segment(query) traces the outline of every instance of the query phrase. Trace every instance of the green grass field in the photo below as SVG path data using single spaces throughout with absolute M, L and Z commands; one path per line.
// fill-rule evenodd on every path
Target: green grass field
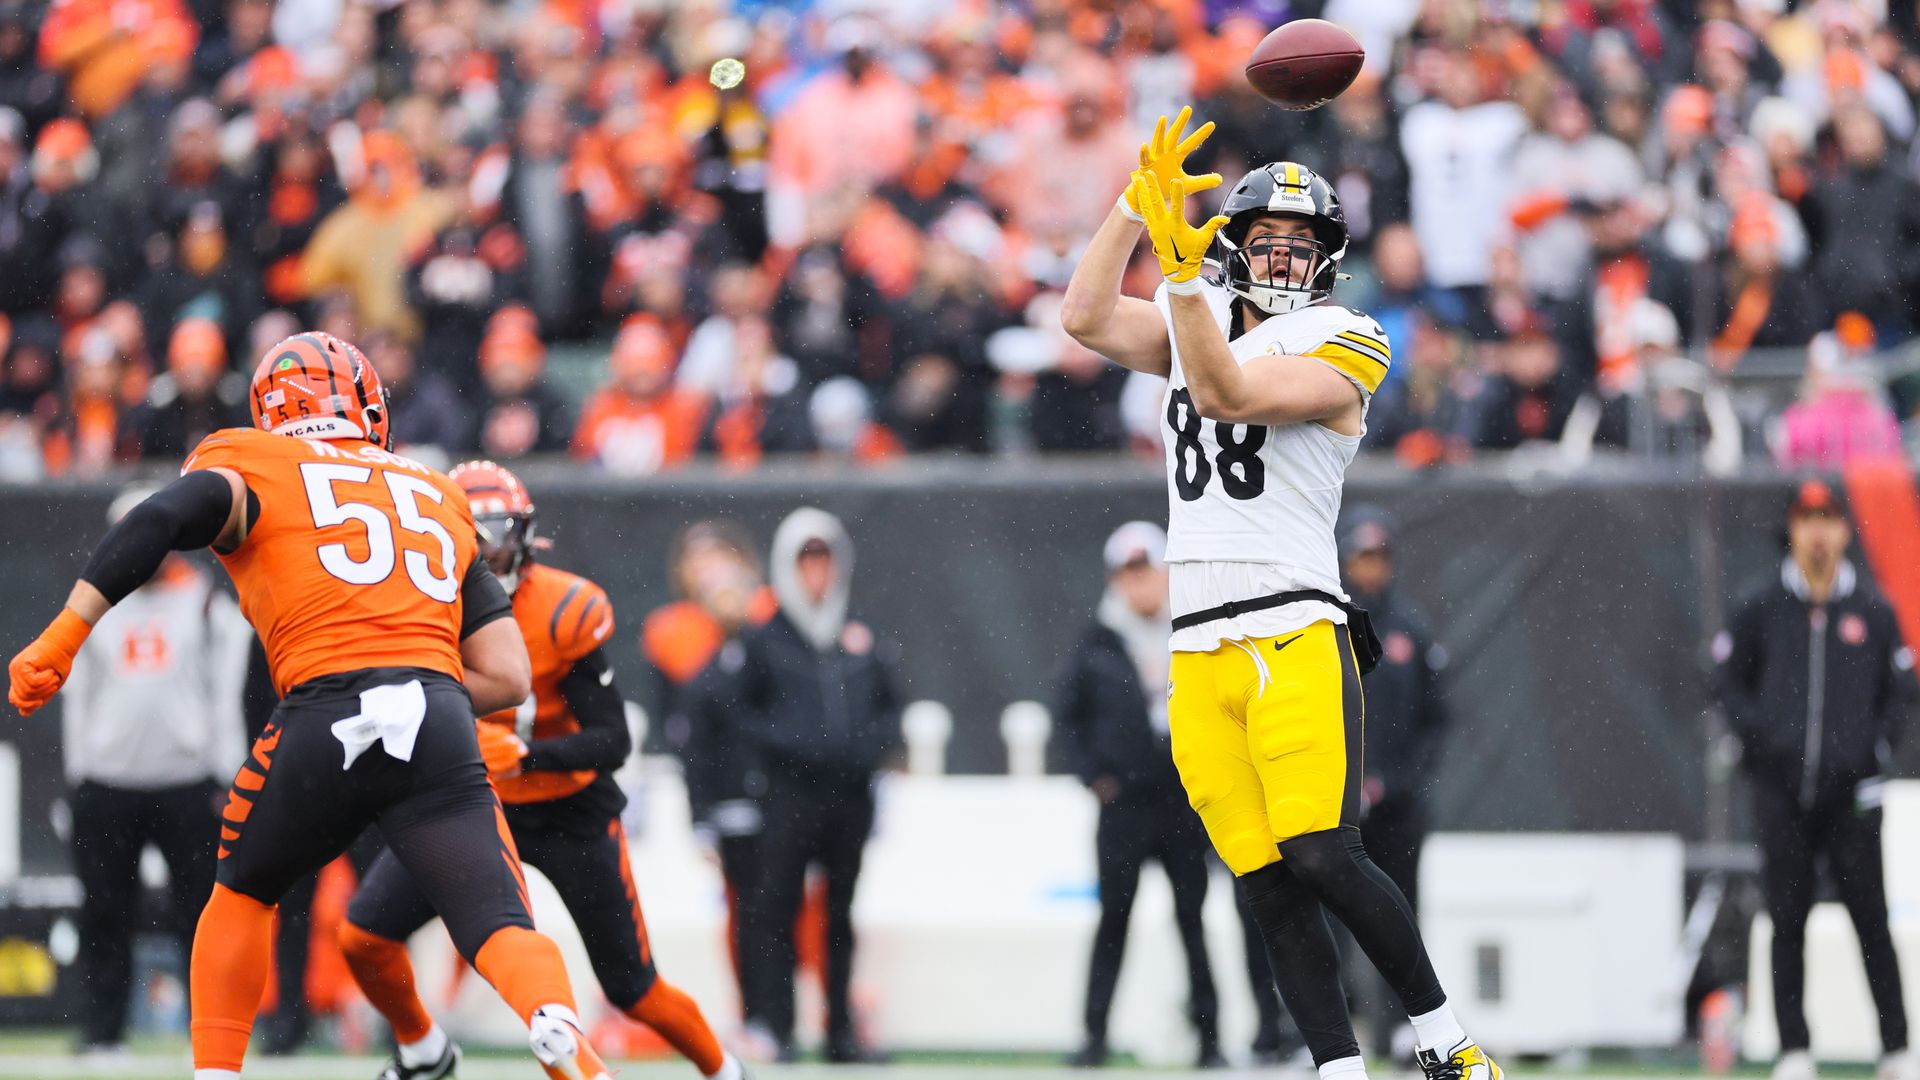
M 63 1031 L 0 1031 L 0 1080 L 184 1080 L 192 1074 L 185 1038 L 140 1039 L 129 1056 L 112 1062 L 85 1062 L 70 1055 L 71 1036 Z M 810 1064 L 751 1067 L 756 1080 L 927 1080 L 1087 1080 L 1101 1074 L 1058 1067 L 1053 1056 L 914 1055 L 888 1066 L 849 1068 Z M 1561 1080 L 1695 1080 L 1703 1076 L 1684 1052 L 1643 1055 L 1601 1055 L 1586 1063 L 1502 1061 L 1511 1078 L 1552 1077 Z M 318 1051 L 293 1058 L 251 1057 L 244 1075 L 263 1080 L 371 1080 L 383 1063 L 383 1058 Z M 457 1075 L 460 1080 L 544 1080 L 529 1056 L 485 1049 L 468 1055 Z M 1313 1072 L 1304 1068 L 1239 1068 L 1207 1073 L 1121 1066 L 1106 1071 L 1123 1077 L 1198 1080 L 1255 1077 L 1313 1080 Z M 685 1063 L 674 1061 L 616 1063 L 618 1080 L 692 1080 L 697 1075 Z M 1822 1066 L 1822 1080 L 1869 1080 L 1873 1070 L 1864 1066 Z M 1732 1075 L 1738 1080 L 1752 1080 L 1768 1075 L 1765 1066 L 1749 1064 Z M 1374 1080 L 1413 1080 L 1389 1067 L 1374 1067 Z
M 981 1064 L 911 1064 L 850 1068 L 819 1065 L 755 1066 L 751 1073 L 758 1080 L 945 1080 L 986 1077 L 992 1080 L 1087 1080 L 1088 1072 L 1057 1067 Z M 7 1080 L 183 1080 L 191 1074 L 184 1056 L 143 1056 L 102 1071 L 62 1057 L 0 1057 L 0 1078 Z M 382 1063 L 377 1058 L 315 1057 L 250 1061 L 244 1075 L 269 1080 L 371 1080 Z M 542 1074 L 529 1060 L 487 1057 L 465 1061 L 457 1075 L 460 1080 L 542 1080 Z M 1123 1068 L 1108 1071 L 1124 1077 L 1208 1080 L 1256 1076 L 1308 1080 L 1314 1075 L 1305 1069 L 1230 1070 L 1207 1072 L 1187 1072 Z M 618 1080 L 689 1080 L 696 1075 L 686 1064 L 647 1063 L 619 1065 Z M 1678 1074 L 1636 1074 L 1634 1080 L 1650 1075 L 1686 1076 Z M 1375 1071 L 1376 1080 L 1395 1075 Z

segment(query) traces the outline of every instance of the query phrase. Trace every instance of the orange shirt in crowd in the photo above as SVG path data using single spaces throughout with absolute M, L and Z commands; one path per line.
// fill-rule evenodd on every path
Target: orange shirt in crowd
M 90 118 L 100 118 L 115 110 L 144 78 L 157 59 L 181 60 L 193 54 L 198 38 L 197 25 L 182 0 L 55 0 L 41 25 L 37 60 L 45 68 L 62 71 L 68 76 L 70 99 Z
M 950 127 L 939 133 L 944 137 L 974 139 L 1007 129 L 1036 104 L 1037 97 L 1019 77 L 997 73 L 978 80 L 964 80 L 937 74 L 920 88 L 921 101 L 928 112 Z
M 677 467 L 690 459 L 697 448 L 706 405 L 696 396 L 671 390 L 643 398 L 610 386 L 594 393 L 586 403 L 574 437 L 573 454 L 615 472 L 642 475 Z
M 914 88 L 877 63 L 857 85 L 838 69 L 818 77 L 802 91 L 774 128 L 771 163 L 774 174 L 811 197 L 824 194 L 849 181 L 874 188 L 900 175 L 911 162 L 919 106 Z
M 684 685 L 697 676 L 723 644 L 726 636 L 724 628 L 706 609 L 693 600 L 681 600 L 654 610 L 644 620 L 641 637 L 641 653 L 675 685 Z M 753 625 L 763 625 L 777 610 L 777 602 L 770 587 L 762 586 L 749 601 L 748 620 Z

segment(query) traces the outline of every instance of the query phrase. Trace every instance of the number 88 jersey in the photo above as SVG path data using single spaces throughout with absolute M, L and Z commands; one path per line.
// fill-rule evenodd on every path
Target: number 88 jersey
M 461 677 L 462 584 L 477 554 L 477 536 L 466 494 L 444 475 L 361 439 L 308 439 L 235 427 L 210 434 L 187 461 L 182 473 L 221 466 L 240 474 L 259 507 L 245 540 L 234 552 L 219 556 L 236 585 L 242 609 L 265 645 L 277 693 L 319 676 L 378 667 L 417 667 Z
M 1335 536 L 1345 470 L 1355 455 L 1361 438 L 1340 434 L 1315 421 L 1275 426 L 1221 424 L 1201 417 L 1192 405 L 1164 289 L 1154 298 L 1168 326 L 1173 361 L 1162 410 L 1170 505 L 1167 556 L 1169 562 L 1229 562 L 1277 564 L 1287 569 L 1292 588 L 1314 588 L 1341 596 Z M 1384 334 L 1373 319 L 1347 308 L 1325 303 L 1269 317 L 1228 344 L 1238 363 L 1269 353 L 1309 356 L 1329 365 L 1353 381 L 1368 399 L 1387 374 L 1391 354 Z M 1202 288 L 1223 332 L 1227 331 L 1231 294 L 1210 284 Z

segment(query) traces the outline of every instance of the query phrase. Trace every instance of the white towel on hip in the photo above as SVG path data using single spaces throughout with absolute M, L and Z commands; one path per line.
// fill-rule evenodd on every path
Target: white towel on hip
M 417 679 L 404 684 L 374 687 L 360 693 L 361 714 L 335 722 L 330 729 L 346 750 L 343 771 L 350 768 L 362 753 L 378 741 L 389 756 L 402 761 L 410 760 L 421 724 L 425 718 L 426 702 L 423 687 Z

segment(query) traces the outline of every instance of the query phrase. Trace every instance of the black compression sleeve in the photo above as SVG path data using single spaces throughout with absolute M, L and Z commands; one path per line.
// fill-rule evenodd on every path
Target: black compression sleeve
M 94 550 L 80 578 L 97 588 L 110 603 L 116 604 L 152 578 L 169 552 L 203 548 L 212 543 L 227 523 L 233 507 L 233 493 L 227 477 L 210 471 L 198 471 L 182 476 L 130 510 L 119 522 L 112 526 Z
M 632 748 L 622 700 L 612 681 L 612 674 L 603 650 L 597 649 L 576 661 L 560 684 L 561 693 L 581 728 L 577 733 L 532 742 L 521 767 L 527 771 L 615 770 L 624 764 Z
M 463 641 L 489 623 L 512 614 L 512 601 L 496 578 L 488 569 L 484 561 L 476 557 L 470 564 L 462 585 L 463 612 L 460 636 Z

